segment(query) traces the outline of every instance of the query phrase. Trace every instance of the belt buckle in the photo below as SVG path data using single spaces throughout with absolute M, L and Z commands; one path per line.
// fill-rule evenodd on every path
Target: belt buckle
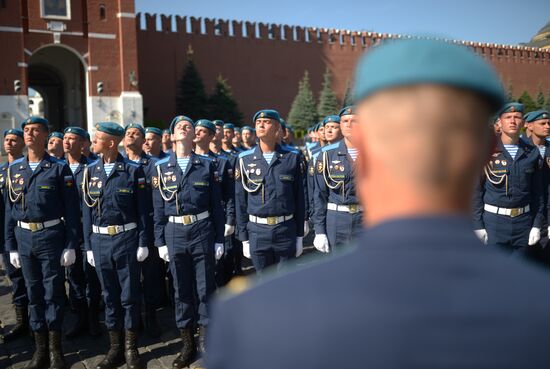
M 349 210 L 349 213 L 353 214 L 358 212 L 358 206 L 357 204 L 353 204 L 348 206 Z
M 29 230 L 30 228 L 31 232 L 35 232 L 39 231 L 43 229 L 43 224 L 41 223 L 31 223 L 33 222 L 29 223 Z
M 109 236 L 113 236 L 118 234 L 118 227 L 113 225 L 109 226 L 107 226 L 107 229 Z
M 181 215 L 182 222 L 184 225 L 188 225 L 192 223 L 191 215 L 183 215 L 182 217 Z
M 520 212 L 521 208 L 512 208 L 510 213 L 510 217 L 516 217 L 520 215 Z
M 267 217 L 267 224 L 270 225 L 276 225 L 277 223 L 277 217 Z

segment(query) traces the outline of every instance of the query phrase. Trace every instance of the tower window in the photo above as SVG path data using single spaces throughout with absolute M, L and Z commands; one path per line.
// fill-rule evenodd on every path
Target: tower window
M 99 7 L 99 14 L 100 20 L 105 20 L 106 18 L 106 12 L 105 5 L 101 4 Z

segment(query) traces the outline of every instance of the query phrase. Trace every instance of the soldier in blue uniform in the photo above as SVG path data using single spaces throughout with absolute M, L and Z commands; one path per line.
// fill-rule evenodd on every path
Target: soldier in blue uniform
M 172 151 L 172 146 L 173 146 L 169 129 L 164 129 L 162 135 L 162 151 L 168 154 Z
M 234 124 L 230 123 L 223 123 L 222 149 L 227 155 L 231 155 L 236 156 L 241 152 L 238 148 L 233 145 L 233 140 L 235 136 L 235 128 Z
M 363 209 L 356 195 L 354 175 L 357 156 L 357 150 L 354 144 L 352 134 L 352 125 L 355 120 L 354 108 L 350 106 L 341 110 L 337 119 L 331 116 L 325 118 L 325 128 L 331 123 L 338 121 L 345 139 L 323 147 L 314 167 L 315 173 L 315 191 L 313 195 L 313 203 L 315 207 L 313 221 L 316 235 L 314 241 L 314 246 L 320 251 L 326 253 L 340 246 L 348 245 L 357 235 L 361 229 Z
M 494 249 L 485 247 L 473 234 L 470 223 L 472 187 L 491 149 L 494 136 L 486 127 L 491 114 L 504 102 L 504 91 L 496 73 L 484 60 L 463 46 L 430 39 L 388 40 L 370 51 L 359 62 L 354 85 L 358 121 L 354 134 L 361 159 L 357 164 L 356 176 L 361 202 L 369 205 L 365 215 L 368 227 L 357 242 L 358 249 L 341 256 L 268 281 L 214 306 L 209 353 L 205 366 L 211 369 L 234 368 L 242 369 L 309 368 L 442 368 L 446 367 L 511 369 L 516 368 L 547 368 L 550 358 L 546 338 L 550 329 L 550 297 L 547 291 L 550 278 L 547 273 L 520 259 L 507 257 Z
M 336 143 L 342 139 L 342 134 L 340 124 L 340 117 L 336 115 L 330 115 L 325 117 L 323 121 L 324 131 L 326 142 L 328 145 Z
M 243 150 L 248 150 L 256 146 L 256 141 L 255 130 L 251 127 L 247 125 L 242 128 L 241 132 L 243 144 Z
M 86 251 L 80 246 L 83 245 L 82 226 L 80 223 L 78 234 L 78 245 L 76 251 L 76 260 L 74 264 L 66 268 L 69 286 L 75 299 L 75 307 L 77 316 L 77 320 L 73 326 L 65 333 L 68 338 L 73 338 L 81 335 L 87 331 L 93 336 L 97 336 L 101 334 L 101 329 L 99 323 L 99 307 L 101 296 L 101 287 L 95 269 L 86 261 Z M 86 140 L 87 131 L 79 127 L 69 127 L 64 130 L 64 140 L 63 144 L 66 161 L 72 171 L 76 186 L 79 192 L 79 212 L 82 213 L 81 209 L 82 201 L 82 186 L 83 176 L 85 169 L 92 160 L 82 154 L 82 149 Z
M 4 227 L 0 231 L 1 236 L 0 247 L 2 250 L 7 275 L 11 282 L 12 302 L 16 317 L 16 323 L 9 331 L 2 335 L 3 342 L 9 342 L 15 339 L 28 334 L 29 323 L 28 312 L 28 300 L 24 277 L 21 269 L 13 266 L 9 261 L 9 251 L 5 250 L 4 243 Z M 1 224 L 4 225 L 5 204 L 7 201 L 6 181 L 9 164 L 23 156 L 23 150 L 25 145 L 23 139 L 23 131 L 16 128 L 4 131 L 4 150 L 7 154 L 7 162 L 0 165 L 0 191 L 1 197 L 0 210 Z
M 157 176 L 154 180 L 154 206 L 155 244 L 159 249 L 159 255 L 168 262 L 173 279 L 175 294 L 175 310 L 176 322 L 182 341 L 182 349 L 173 363 L 173 368 L 185 368 L 196 353 L 196 348 L 193 338 L 193 327 L 195 320 L 199 327 L 199 351 L 205 353 L 205 331 L 209 321 L 209 299 L 215 288 L 215 261 L 220 259 L 224 252 L 224 218 L 219 176 L 213 159 L 192 153 L 195 132 L 192 119 L 184 116 L 177 116 L 171 121 L 170 130 L 175 142 L 174 150 L 170 156 L 157 162 Z M 198 312 L 198 320 L 193 316 Z
M 83 179 L 83 233 L 88 262 L 95 267 L 102 287 L 105 304 L 105 324 L 109 332 L 110 348 L 103 360 L 97 365 L 97 369 L 117 368 L 125 359 L 128 368 L 141 368 L 137 346 L 137 333 L 140 317 L 140 263 L 147 258 L 149 241 L 147 228 L 148 204 L 145 175 L 141 166 L 123 157 L 118 151 L 118 146 L 124 135 L 124 129 L 116 123 L 108 122 L 96 123 L 96 133 L 94 139 L 94 149 L 101 155 L 99 160 L 89 164 L 85 171 Z M 123 328 L 125 331 L 123 342 Z
M 225 123 L 221 120 L 214 120 L 213 119 L 212 124 L 213 122 L 216 128 L 216 133 L 210 144 L 210 149 L 213 153 L 218 154 L 222 153 L 222 141 L 224 133 L 223 127 Z
M 38 117 L 30 117 L 21 124 L 28 155 L 13 161 L 8 168 L 6 183 L 9 201 L 6 207 L 6 248 L 10 253 L 10 262 L 17 268 L 21 267 L 26 283 L 30 314 L 30 326 L 34 334 L 36 349 L 32 359 L 26 368 L 41 368 L 48 365 L 48 350 L 50 368 L 65 368 L 61 340 L 64 294 L 64 267 L 71 265 L 75 262 L 80 217 L 78 207 L 73 206 L 78 202 L 78 194 L 70 168 L 64 163 L 50 156 L 45 150 L 48 133 L 48 120 Z
M 233 147 L 239 152 L 245 151 L 244 150 L 244 148 L 242 146 L 242 141 L 241 128 L 239 127 L 234 127 L 234 136 L 232 140 Z
M 257 112 L 253 119 L 260 144 L 253 149 L 240 154 L 235 170 L 236 194 L 237 238 L 243 242 L 243 255 L 251 259 L 257 272 L 261 272 L 266 268 L 300 256 L 302 252 L 302 240 L 304 233 L 306 190 L 303 185 L 304 167 L 298 151 L 279 146 L 280 117 L 277 111 L 268 109 Z
M 145 136 L 144 151 L 150 156 L 155 159 L 161 159 L 169 155 L 162 150 L 162 134 L 163 136 L 162 130 L 156 127 L 146 127 L 145 130 Z
M 482 178 L 476 189 L 474 199 L 474 222 L 475 232 L 481 240 L 491 246 L 498 247 L 511 253 L 527 254 L 527 245 L 535 245 L 540 239 L 543 216 L 543 205 L 542 173 L 540 166 L 540 154 L 537 148 L 519 139 L 520 131 L 523 126 L 523 105 L 518 103 L 508 103 L 501 108 L 498 113 L 501 134 L 498 140 L 496 149 L 484 169 Z
M 63 144 L 63 134 L 60 132 L 51 132 L 48 137 L 47 148 L 47 152 L 52 156 L 58 159 L 63 159 L 64 157 Z
M 156 161 L 144 152 L 142 148 L 145 141 L 146 132 L 142 125 L 135 123 L 131 123 L 125 127 L 125 136 L 123 142 L 125 149 L 125 157 L 129 160 L 142 166 L 146 183 L 145 188 L 147 204 L 147 225 L 148 239 L 150 243 L 148 246 L 148 256 L 140 265 L 141 267 L 144 303 L 144 324 L 146 333 L 152 337 L 159 337 L 161 333 L 156 314 L 156 310 L 161 307 L 162 303 L 166 298 L 165 293 L 165 270 L 164 261 L 158 256 L 158 248 L 154 247 L 153 226 L 152 180 L 156 173 L 156 169 L 155 165 Z
M 307 165 L 307 181 L 306 179 L 308 198 L 307 197 L 308 205 L 308 219 L 313 220 L 315 211 L 314 196 L 316 185 L 315 173 L 316 169 L 316 163 L 324 144 L 325 143 L 321 141 L 317 141 L 316 145 L 312 145 L 309 150 Z M 318 132 L 319 128 L 322 126 L 322 122 L 320 122 L 314 126 L 314 131 Z M 322 252 L 328 252 L 327 250 Z
M 218 286 L 223 286 L 237 273 L 235 249 L 232 239 L 235 229 L 235 216 L 234 193 L 235 184 L 234 179 L 234 170 L 229 162 L 229 158 L 222 154 L 215 154 L 209 149 L 210 143 L 216 132 L 216 126 L 210 121 L 205 119 L 201 119 L 195 122 L 195 137 L 194 141 L 195 147 L 194 152 L 198 155 L 211 158 L 215 165 L 221 183 L 222 197 L 222 205 L 225 210 L 225 227 L 224 231 L 225 243 L 225 251 L 223 257 L 216 263 L 216 281 Z

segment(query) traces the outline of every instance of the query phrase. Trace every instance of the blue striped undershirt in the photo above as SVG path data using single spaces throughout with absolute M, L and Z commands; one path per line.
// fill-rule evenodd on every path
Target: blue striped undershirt
M 504 144 L 504 148 L 505 148 L 512 158 L 513 159 L 515 160 L 516 155 L 518 151 L 518 145 L 514 145 Z
M 182 171 L 182 173 L 185 173 L 187 167 L 189 163 L 190 158 L 188 157 L 184 157 L 186 158 L 177 158 L 177 162 Z
M 104 169 L 107 176 L 111 176 L 110 175 L 114 167 L 115 163 L 114 162 L 112 163 L 104 163 Z
M 263 156 L 268 164 L 272 164 L 271 163 L 275 154 L 275 152 L 270 152 L 272 153 L 263 153 Z
M 32 171 L 34 172 L 37 167 L 38 166 L 40 162 L 30 162 L 28 163 Z
M 69 164 L 69 166 L 73 174 L 74 174 L 77 169 L 79 165 L 79 163 L 75 163 L 77 164 Z
M 538 146 L 539 151 L 543 159 L 545 157 L 546 147 L 547 146 L 541 145 L 543 146 Z
M 348 153 L 354 162 L 356 160 L 358 153 L 356 148 L 348 148 Z

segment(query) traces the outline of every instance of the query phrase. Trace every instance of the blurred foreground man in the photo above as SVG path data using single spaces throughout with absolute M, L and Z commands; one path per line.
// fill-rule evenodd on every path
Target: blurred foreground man
M 354 89 L 358 122 L 354 129 L 359 153 L 356 178 L 360 201 L 368 206 L 364 221 L 369 227 L 356 242 L 358 248 L 348 254 L 265 283 L 217 305 L 214 310 L 207 367 L 211 369 L 228 368 L 248 369 L 303 368 L 518 368 L 546 368 L 550 360 L 546 337 L 550 328 L 550 297 L 547 293 L 550 277 L 544 272 L 483 245 L 474 235 L 469 217 L 474 184 L 491 152 L 494 136 L 487 128 L 488 119 L 505 100 L 501 84 L 493 70 L 480 58 L 463 47 L 434 40 L 399 40 L 386 43 L 372 50 L 359 62 Z

